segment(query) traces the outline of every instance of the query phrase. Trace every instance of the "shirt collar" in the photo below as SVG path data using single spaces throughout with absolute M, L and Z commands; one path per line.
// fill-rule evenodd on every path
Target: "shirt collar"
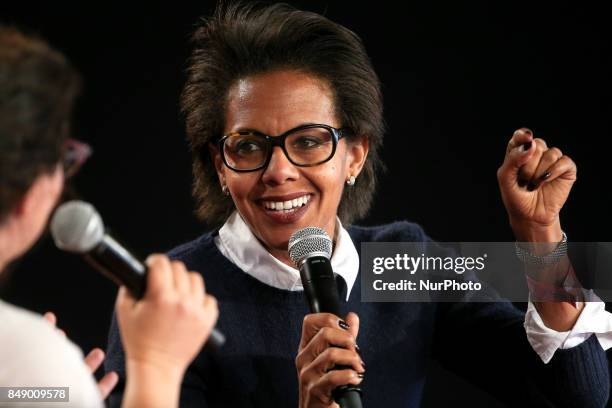
M 218 235 L 215 239 L 215 243 L 221 253 L 246 273 L 258 280 L 270 286 L 280 289 L 300 292 L 303 288 L 298 270 L 283 263 L 270 254 L 253 234 L 248 226 L 236 210 L 227 220 L 220 230 Z M 331 260 L 332 268 L 334 272 L 342 277 L 347 285 L 346 299 L 347 302 L 359 271 L 359 256 L 350 236 L 337 217 L 336 220 L 336 241 Z

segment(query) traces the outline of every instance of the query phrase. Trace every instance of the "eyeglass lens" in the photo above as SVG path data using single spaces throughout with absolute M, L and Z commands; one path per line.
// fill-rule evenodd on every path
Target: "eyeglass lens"
M 321 163 L 329 159 L 333 153 L 333 135 L 330 130 L 320 127 L 312 127 L 314 128 L 299 129 L 286 135 L 285 149 L 291 162 L 297 165 L 307 166 Z M 255 169 L 264 165 L 272 148 L 272 144 L 264 136 L 252 133 L 233 135 L 227 138 L 223 146 L 225 158 L 229 166 L 235 169 L 244 170 Z

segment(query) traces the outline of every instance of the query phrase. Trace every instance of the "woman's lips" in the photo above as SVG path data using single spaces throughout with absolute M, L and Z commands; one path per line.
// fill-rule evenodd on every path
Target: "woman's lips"
M 282 210 L 290 210 L 298 208 L 308 203 L 311 197 L 310 194 L 300 194 L 302 195 L 290 196 L 285 196 L 281 199 L 274 199 L 261 200 L 263 205 L 266 209 L 279 211 Z M 292 199 L 288 198 L 292 196 Z
M 303 217 L 312 201 L 312 194 L 304 194 L 300 196 L 297 196 L 291 200 L 287 199 L 290 196 L 282 196 L 286 201 L 274 201 L 262 200 L 260 204 L 263 211 L 266 216 L 275 222 L 285 224 L 294 223 Z

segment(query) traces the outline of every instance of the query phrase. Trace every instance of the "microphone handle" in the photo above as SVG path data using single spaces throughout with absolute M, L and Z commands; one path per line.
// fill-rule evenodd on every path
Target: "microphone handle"
M 89 252 L 84 255 L 85 259 L 103 274 L 114 282 L 119 286 L 124 285 L 136 299 L 141 299 L 144 295 L 146 291 L 146 276 L 147 270 L 145 265 L 133 256 L 121 245 L 109 235 L 105 235 L 99 244 Z
M 314 256 L 305 260 L 300 269 L 300 275 L 303 287 L 312 313 L 331 313 L 340 317 L 340 302 L 335 278 L 328 258 L 321 256 Z M 349 384 L 338 387 L 332 391 L 332 396 L 341 408 L 362 408 L 361 395 L 361 388 L 357 385 Z M 334 369 L 346 369 L 351 367 L 339 365 Z
M 338 404 L 342 408 L 362 408 L 361 389 L 355 385 L 347 385 L 336 388 L 332 393 L 334 399 Z M 348 387 L 352 387 L 349 389 L 342 391 L 344 389 Z M 351 388 L 353 387 L 357 387 L 357 388 Z
M 93 266 L 104 275 L 109 278 L 119 286 L 124 285 L 136 299 L 141 299 L 146 291 L 146 279 L 147 269 L 145 265 L 133 256 L 121 245 L 117 241 L 107 234 L 97 246 L 88 253 L 84 254 L 84 258 Z M 226 340 L 225 336 L 214 327 L 204 347 L 205 350 L 217 351 L 223 346 Z

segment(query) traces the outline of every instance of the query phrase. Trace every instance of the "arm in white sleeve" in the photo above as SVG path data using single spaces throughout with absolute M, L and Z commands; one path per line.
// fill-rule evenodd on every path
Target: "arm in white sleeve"
M 568 331 L 560 332 L 548 328 L 544 323 L 533 303 L 529 301 L 525 317 L 524 325 L 529 343 L 540 357 L 544 363 L 549 363 L 557 349 L 567 349 L 577 346 L 587 339 L 594 333 L 597 337 L 604 351 L 612 347 L 612 314 L 606 311 L 604 302 L 600 301 L 590 301 L 584 303 L 584 307 L 581 313 L 572 329 Z M 591 298 L 597 297 L 591 294 Z

